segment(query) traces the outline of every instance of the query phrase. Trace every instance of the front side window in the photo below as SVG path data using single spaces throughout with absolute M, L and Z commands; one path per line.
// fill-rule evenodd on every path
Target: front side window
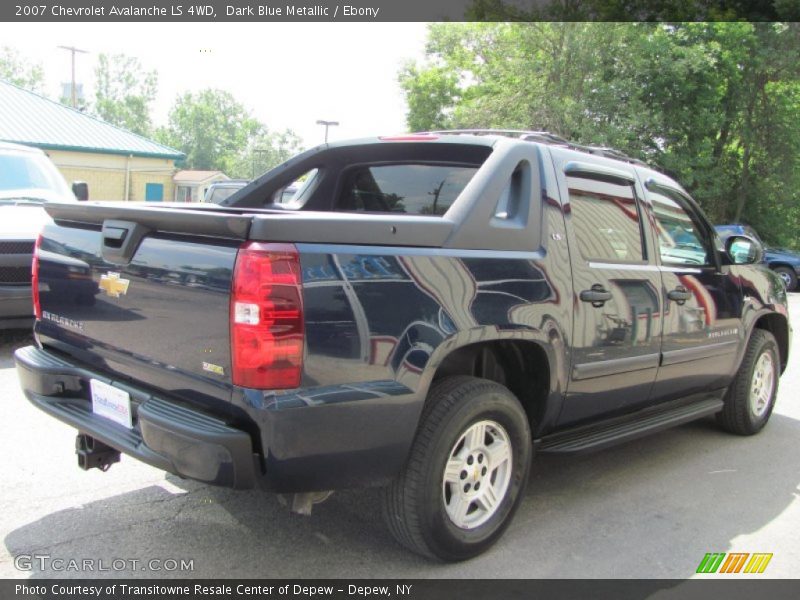
M 685 198 L 677 192 L 660 186 L 649 188 L 658 236 L 659 251 L 662 263 L 668 265 L 687 265 L 696 266 L 709 265 L 711 261 L 711 255 L 698 217 Z
M 639 262 L 644 260 L 644 256 L 639 212 L 632 184 L 608 182 L 586 177 L 567 176 L 571 216 L 579 249 L 583 258 L 588 261 Z
M 362 166 L 351 169 L 345 174 L 343 187 L 337 201 L 336 209 L 342 211 L 428 215 L 442 216 L 446 212 L 476 172 L 478 167 L 453 166 L 418 164 Z

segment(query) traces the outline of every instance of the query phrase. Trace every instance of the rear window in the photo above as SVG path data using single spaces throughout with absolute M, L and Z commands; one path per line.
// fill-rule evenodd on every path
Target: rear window
M 337 200 L 336 209 L 340 211 L 353 211 L 379 213 L 391 213 L 415 215 L 443 215 L 469 182 L 477 171 L 477 167 L 445 165 L 417 164 L 359 166 L 348 170 L 344 177 L 344 184 Z

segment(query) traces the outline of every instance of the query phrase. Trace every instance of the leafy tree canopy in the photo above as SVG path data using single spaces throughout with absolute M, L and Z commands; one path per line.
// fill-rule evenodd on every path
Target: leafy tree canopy
M 93 111 L 96 115 L 108 122 L 122 127 L 140 135 L 147 136 L 151 135 L 153 130 L 150 114 L 151 106 L 156 96 L 158 85 L 158 76 L 156 70 L 146 71 L 137 58 L 119 54 L 114 55 L 100 54 L 95 72 L 96 78 L 96 90 Z
M 157 131 L 157 137 L 161 142 L 181 150 L 186 154 L 185 167 L 196 169 L 220 170 L 233 177 L 250 178 L 282 162 L 298 151 L 301 140 L 291 131 L 273 132 L 252 116 L 250 112 L 229 93 L 221 90 L 207 89 L 196 93 L 186 93 L 178 98 L 170 112 L 168 126 Z
M 410 130 L 449 128 L 496 128 L 546 130 L 581 143 L 611 146 L 674 175 L 694 195 L 715 222 L 747 221 L 757 227 L 769 242 L 799 246 L 800 223 L 800 41 L 800 23 L 544 23 L 437 23 L 430 27 L 425 62 L 405 65 L 398 76 L 409 107 L 407 119 Z
M 279 132 L 272 132 L 264 125 L 259 122 L 259 128 L 255 134 L 250 137 L 246 146 L 237 155 L 233 170 L 228 174 L 234 177 L 251 179 L 258 176 L 288 159 L 299 152 L 302 148 L 302 139 L 290 130 Z
M 18 86 L 38 93 L 42 92 L 44 80 L 43 70 L 40 64 L 32 64 L 22 58 L 16 50 L 3 45 L 0 49 L 0 79 L 4 79 Z

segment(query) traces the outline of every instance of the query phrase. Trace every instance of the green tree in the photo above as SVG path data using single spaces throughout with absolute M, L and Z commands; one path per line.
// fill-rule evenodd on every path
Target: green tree
M 797 223 L 800 218 L 800 102 L 800 24 L 720 22 L 716 23 L 493 23 L 437 24 L 430 27 L 425 63 L 406 65 L 398 75 L 410 109 L 407 118 L 410 129 L 477 127 L 546 130 L 580 143 L 614 147 L 676 176 L 716 221 L 749 221 L 771 242 L 798 246 Z M 487 10 L 503 3 L 489 1 L 482 3 Z
M 7 45 L 0 48 L 0 79 L 6 80 L 15 85 L 38 93 L 42 92 L 44 81 L 44 76 L 42 67 L 38 64 L 33 64 L 21 57 L 17 51 Z
M 156 97 L 158 81 L 158 75 L 156 70 L 145 71 L 139 59 L 122 54 L 110 55 L 100 53 L 98 60 L 98 65 L 95 71 L 96 79 L 96 90 L 93 111 L 97 116 L 108 122 L 124 128 L 143 136 L 151 136 L 153 128 L 150 113 L 152 103 Z
M 286 130 L 282 132 L 272 132 L 264 124 L 259 124 L 258 130 L 249 138 L 245 147 L 237 156 L 232 171 L 227 174 L 233 177 L 249 179 L 256 177 L 283 162 L 301 150 L 303 141 L 291 130 Z
M 208 89 L 195 93 L 186 93 L 178 98 L 170 112 L 168 125 L 158 131 L 156 137 L 161 142 L 181 150 L 186 154 L 185 164 L 187 168 L 198 169 L 220 170 L 233 177 L 250 178 L 282 162 L 298 151 L 301 145 L 301 139 L 291 131 L 273 132 L 252 116 L 250 112 L 229 93 L 221 90 Z
M 440 129 L 446 127 L 448 120 L 447 109 L 456 101 L 457 91 L 457 78 L 454 73 L 443 68 L 435 67 L 421 69 L 412 63 L 408 63 L 400 74 L 398 78 L 405 93 L 409 105 L 408 120 L 408 128 L 413 131 Z
M 467 8 L 465 21 L 531 21 L 614 22 L 631 20 L 672 22 L 705 21 L 763 21 L 772 22 L 781 20 L 796 21 L 800 12 L 795 0 L 553 0 L 473 0 Z
M 190 92 L 178 97 L 170 112 L 167 127 L 160 130 L 157 135 L 159 140 L 186 153 L 186 164 L 189 168 L 198 169 L 220 170 L 227 173 L 233 172 L 239 155 L 247 146 L 250 139 L 260 131 L 260 124 L 251 115 L 247 109 L 228 92 L 214 89 L 208 89 L 195 93 Z

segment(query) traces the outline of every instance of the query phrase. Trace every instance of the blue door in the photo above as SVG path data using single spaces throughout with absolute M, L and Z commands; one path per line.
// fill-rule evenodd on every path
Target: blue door
M 157 183 L 146 183 L 145 196 L 145 201 L 163 201 L 163 196 L 164 188 L 163 184 Z

